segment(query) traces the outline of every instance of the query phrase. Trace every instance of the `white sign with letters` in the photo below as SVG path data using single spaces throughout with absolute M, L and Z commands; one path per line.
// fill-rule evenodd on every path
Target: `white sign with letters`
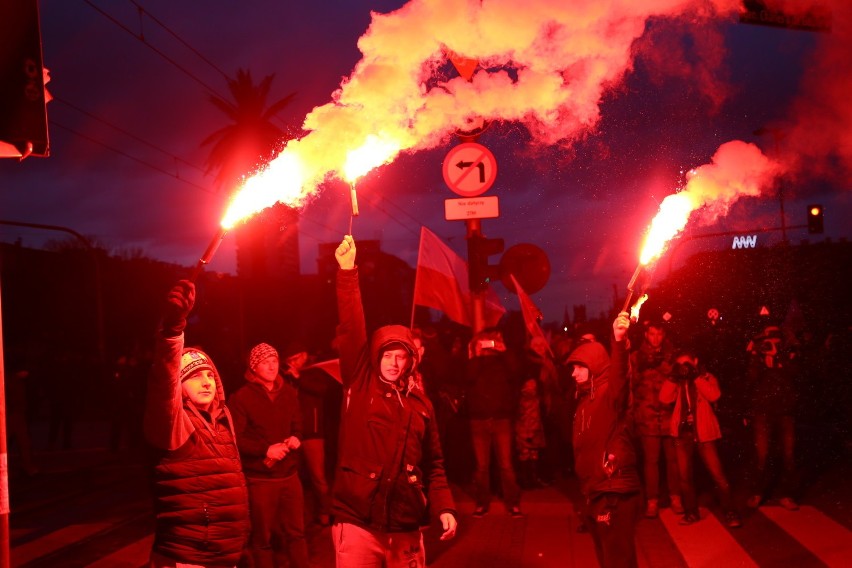
M 486 196 L 482 197 L 476 197 L 445 200 L 445 220 L 460 220 L 482 218 L 495 218 L 499 217 L 499 205 L 497 196 Z

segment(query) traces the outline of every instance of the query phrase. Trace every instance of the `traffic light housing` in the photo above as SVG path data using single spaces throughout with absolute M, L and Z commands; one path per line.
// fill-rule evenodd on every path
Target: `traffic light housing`
M 812 204 L 807 206 L 807 216 L 808 234 L 822 234 L 824 231 L 824 209 L 822 205 L 818 204 Z
M 37 0 L 5 0 L 0 3 L 0 141 L 17 149 L 13 155 L 30 155 L 46 157 L 49 153 L 44 76 L 38 6 Z
M 501 253 L 504 249 L 504 240 L 498 238 L 490 239 L 477 234 L 468 237 L 468 254 L 469 286 L 472 292 L 481 292 L 486 290 L 490 282 L 499 279 L 499 266 L 488 264 L 488 256 Z

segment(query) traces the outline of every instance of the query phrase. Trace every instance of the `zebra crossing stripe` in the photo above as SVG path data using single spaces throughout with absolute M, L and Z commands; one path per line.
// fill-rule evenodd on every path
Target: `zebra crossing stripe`
M 130 544 L 87 566 L 87 568 L 138 568 L 140 565 L 140 559 L 148 559 L 154 539 L 154 535 L 148 535 L 148 536 Z
M 660 519 L 683 557 L 687 565 L 691 568 L 716 568 L 723 566 L 730 568 L 757 568 L 758 565 L 730 534 L 714 515 L 706 509 L 700 508 L 701 520 L 694 524 L 685 526 L 679 524 L 680 516 L 674 513 L 669 509 L 660 510 Z
M 71 543 L 83 540 L 112 526 L 114 522 L 103 522 L 101 523 L 77 524 L 68 526 L 53 532 L 22 545 L 13 547 L 10 552 L 10 557 L 13 565 L 20 566 L 43 556 L 50 554 L 67 546 Z
M 758 510 L 789 534 L 818 558 L 827 565 L 831 567 L 849 566 L 852 558 L 852 541 L 849 530 L 811 506 L 801 506 L 798 511 L 790 511 L 778 506 L 762 507 Z

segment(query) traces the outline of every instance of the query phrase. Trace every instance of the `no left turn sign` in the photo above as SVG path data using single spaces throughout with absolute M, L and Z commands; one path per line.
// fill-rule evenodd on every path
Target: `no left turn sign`
M 459 144 L 450 150 L 444 160 L 442 169 L 445 182 L 454 193 L 464 197 L 474 197 L 485 193 L 493 184 L 496 178 L 497 168 L 496 160 L 492 152 L 480 144 L 471 142 Z

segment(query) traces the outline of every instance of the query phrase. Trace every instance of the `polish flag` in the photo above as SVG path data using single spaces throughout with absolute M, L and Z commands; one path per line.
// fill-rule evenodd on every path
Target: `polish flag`
M 539 324 L 543 318 L 543 314 L 521 287 L 513 274 L 509 274 L 518 296 L 525 325 L 530 338 L 534 338 L 539 337 L 547 341 L 548 349 L 550 351 L 549 342 Z
M 451 249 L 437 236 L 428 229 L 422 226 L 421 231 L 414 292 L 414 304 L 428 307 L 443 311 L 451 320 L 472 328 L 471 301 L 471 293 L 469 287 L 467 263 Z M 495 326 L 506 311 L 495 292 L 489 287 L 486 293 L 484 309 L 484 323 L 486 327 Z
M 329 360 L 315 363 L 309 366 L 305 367 L 305 370 L 314 368 L 322 370 L 333 378 L 338 382 L 342 384 L 342 374 L 340 368 L 340 362 L 339 358 Z

